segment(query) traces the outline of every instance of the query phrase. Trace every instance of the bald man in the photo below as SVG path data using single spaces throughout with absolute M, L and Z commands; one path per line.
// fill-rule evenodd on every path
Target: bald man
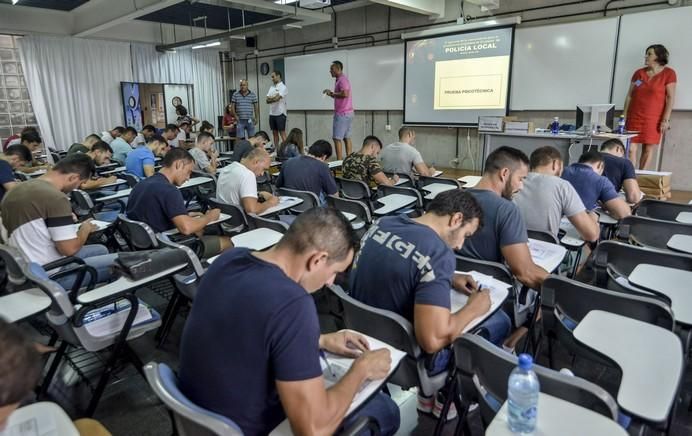
M 236 136 L 240 138 L 246 138 L 254 136 L 256 127 L 256 116 L 259 112 L 258 103 L 258 97 L 253 91 L 249 90 L 247 78 L 240 81 L 240 89 L 233 94 L 231 101 L 231 114 L 236 118 L 237 122 Z

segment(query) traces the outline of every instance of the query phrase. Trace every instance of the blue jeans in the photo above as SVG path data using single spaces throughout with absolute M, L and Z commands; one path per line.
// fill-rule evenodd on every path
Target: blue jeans
M 340 430 L 347 429 L 357 421 L 361 416 L 368 416 L 373 418 L 378 423 L 382 436 L 394 435 L 400 427 L 400 411 L 396 403 L 387 395 L 379 391 L 365 404 L 356 412 L 343 421 Z M 364 431 L 359 434 L 365 435 L 370 434 L 370 432 Z
M 236 136 L 238 138 L 248 138 L 255 135 L 255 126 L 251 119 L 240 119 L 237 121 Z
M 101 283 L 109 281 L 112 277 L 111 268 L 117 258 L 117 254 L 110 254 L 105 246 L 98 244 L 84 245 L 74 256 L 84 260 L 86 264 L 94 268 L 97 274 L 96 283 Z M 76 275 L 72 274 L 58 279 L 57 281 L 64 289 L 69 290 L 73 285 L 76 279 Z

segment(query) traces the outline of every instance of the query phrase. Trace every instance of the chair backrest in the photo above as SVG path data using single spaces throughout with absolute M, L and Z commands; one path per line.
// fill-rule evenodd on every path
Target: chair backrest
M 483 274 L 491 276 L 496 279 L 512 285 L 514 284 L 514 277 L 510 270 L 503 264 L 496 262 L 482 260 L 456 255 L 456 270 L 465 272 L 472 271 L 476 271 Z
M 167 234 L 163 233 L 156 234 L 156 237 L 158 242 L 163 246 L 182 250 L 188 258 L 188 263 L 193 269 L 196 275 L 200 277 L 204 274 L 205 270 L 199 258 L 191 248 L 183 244 L 178 243 L 171 240 Z
M 94 209 L 94 204 L 89 194 L 84 191 L 79 189 L 75 189 L 70 193 L 70 197 L 75 207 L 74 211 L 76 215 L 81 217 L 83 216 L 90 215 Z
M 191 401 L 180 391 L 178 379 L 170 367 L 163 363 L 150 362 L 144 366 L 144 372 L 149 385 L 157 396 L 172 413 L 176 432 L 179 436 L 209 436 L 220 435 L 239 436 L 243 434 L 241 429 L 229 418 L 215 413 L 198 406 Z
M 486 423 L 491 421 L 497 411 L 491 404 L 502 404 L 507 398 L 507 390 L 509 375 L 518 364 L 518 358 L 477 335 L 464 335 L 455 341 L 453 346 L 458 374 L 461 379 L 462 395 L 470 401 L 478 401 L 481 407 L 481 416 Z M 618 411 L 617 404 L 608 392 L 593 383 L 577 377 L 566 375 L 535 364 L 532 368 L 537 374 L 542 392 L 588 409 L 617 421 Z M 474 375 L 485 392 L 481 394 L 473 381 Z M 486 395 L 491 396 L 495 401 L 489 402 Z
M 119 175 L 125 180 L 130 188 L 134 188 L 134 186 L 138 183 L 139 183 L 140 179 L 138 176 L 130 173 L 123 173 Z
M 421 188 L 430 184 L 436 183 L 449 185 L 457 188 L 461 188 L 461 183 L 454 179 L 449 178 L 435 177 L 423 176 L 419 176 L 418 181 L 418 188 Z
M 127 218 L 127 216 L 123 214 L 119 214 L 116 223 L 116 228 L 132 250 L 146 250 L 156 248 L 158 248 L 158 242 L 154 231 L 145 223 Z
M 286 188 L 278 188 L 278 195 L 283 196 L 290 196 L 299 198 L 304 201 L 300 204 L 290 209 L 291 211 L 301 213 L 316 207 L 320 207 L 320 202 L 318 197 L 312 192 L 308 191 L 304 191 Z
M 546 231 L 534 230 L 527 230 L 528 238 L 529 238 L 541 241 L 555 244 L 559 244 L 558 240 L 555 236 L 550 233 Z
M 8 245 L 0 244 L 0 259 L 2 261 L 8 283 L 12 287 L 22 287 L 26 282 L 26 277 L 23 272 L 20 263 L 25 260 L 17 249 Z M 12 289 L 7 289 L 7 291 L 12 291 Z
M 366 204 L 358 200 L 353 200 L 332 196 L 327 196 L 327 205 L 341 211 L 351 213 L 357 216 L 357 219 L 361 220 L 366 225 L 370 225 L 372 222 L 372 217 L 370 210 Z
M 680 203 L 676 203 L 665 201 L 649 199 L 645 199 L 640 203 L 635 212 L 636 215 L 667 221 L 675 221 L 677 216 L 681 212 L 692 212 L 692 205 Z
M 261 217 L 254 214 L 248 214 L 247 217 L 249 225 L 251 229 L 265 228 L 273 230 L 283 234 L 285 233 L 289 226 L 285 223 L 281 221 Z
M 57 152 L 52 152 L 50 153 L 53 160 L 53 163 L 56 163 L 61 160 L 62 156 Z
M 417 209 L 423 209 L 423 198 L 420 191 L 412 187 L 396 186 L 380 185 L 378 188 L 378 198 L 392 194 L 399 194 L 407 196 L 415 197 L 417 199 L 413 207 Z
M 414 189 L 416 185 L 415 182 L 409 175 L 400 173 L 388 172 L 385 171 L 384 174 L 389 178 L 393 178 L 395 174 L 397 176 L 398 176 L 400 180 L 405 180 L 405 182 L 401 182 L 396 186 L 409 187 L 414 187 Z
M 365 182 L 356 180 L 347 179 L 340 177 L 335 177 L 335 179 L 343 196 L 348 199 L 357 200 L 364 200 L 368 201 L 371 197 L 371 192 L 369 186 Z
M 211 209 L 215 208 L 220 209 L 221 212 L 230 216 L 231 218 L 224 223 L 240 231 L 249 226 L 248 223 L 247 218 L 241 206 L 233 204 L 228 204 L 223 202 L 217 198 L 208 198 L 206 201 Z
M 661 220 L 639 216 L 630 216 L 625 218 L 621 221 L 616 235 L 619 240 L 636 245 L 661 249 L 668 250 L 667 244 L 671 237 L 676 234 L 687 235 L 692 236 L 692 225 L 670 221 Z
M 672 331 L 674 327 L 674 316 L 670 307 L 658 299 L 644 296 L 632 295 L 597 287 L 559 276 L 551 275 L 544 282 L 542 286 L 542 300 L 543 306 L 555 308 L 559 313 L 564 315 L 577 324 L 592 310 L 602 310 L 662 327 Z

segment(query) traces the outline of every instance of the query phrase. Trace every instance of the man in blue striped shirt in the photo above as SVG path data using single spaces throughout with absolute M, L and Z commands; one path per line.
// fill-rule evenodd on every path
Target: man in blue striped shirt
M 257 95 L 248 88 L 248 82 L 245 78 L 240 81 L 240 90 L 234 93 L 231 100 L 231 112 L 237 120 L 236 136 L 240 138 L 245 138 L 252 137 L 255 133 L 256 116 L 259 112 Z

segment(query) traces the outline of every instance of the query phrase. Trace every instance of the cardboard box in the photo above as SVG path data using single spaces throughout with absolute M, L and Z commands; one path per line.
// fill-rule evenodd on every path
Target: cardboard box
M 647 198 L 662 200 L 666 200 L 671 198 L 672 172 L 665 172 L 645 171 L 637 170 L 636 173 L 637 177 L 637 181 L 641 190 Z
M 534 133 L 534 126 L 533 122 L 511 121 L 505 123 L 505 132 L 529 133 Z

